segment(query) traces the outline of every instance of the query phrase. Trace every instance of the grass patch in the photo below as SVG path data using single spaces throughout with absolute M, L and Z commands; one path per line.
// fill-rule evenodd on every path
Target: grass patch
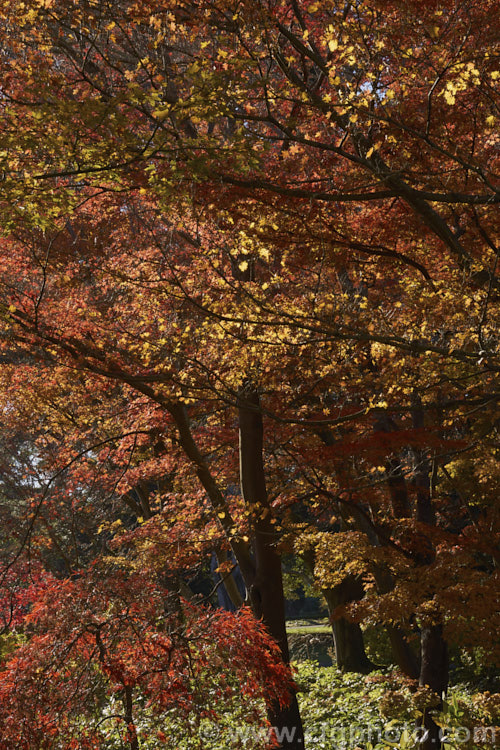
M 326 618 L 319 620 L 291 620 L 286 623 L 286 629 L 288 634 L 301 634 L 305 635 L 312 634 L 331 634 L 332 632 L 331 626 Z
M 306 635 L 311 634 L 331 634 L 331 627 L 322 625 L 310 626 L 287 626 L 287 634 L 302 634 Z

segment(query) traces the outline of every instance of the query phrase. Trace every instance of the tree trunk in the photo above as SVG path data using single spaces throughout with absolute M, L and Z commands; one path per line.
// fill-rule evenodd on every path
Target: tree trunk
M 391 456 L 386 460 L 385 466 L 387 475 L 387 483 L 393 516 L 397 519 L 408 518 L 412 515 L 406 479 L 399 458 Z M 409 643 L 403 629 L 396 625 L 387 625 L 386 630 L 389 637 L 393 657 L 395 662 L 405 674 L 413 679 L 417 679 L 419 675 L 419 667 L 418 660 Z M 380 569 L 375 574 L 379 594 L 389 593 L 394 587 L 394 582 L 392 574 L 388 570 Z M 384 412 L 379 417 L 374 426 L 374 432 L 390 433 L 398 430 L 398 426 L 388 413 Z
M 357 672 L 365 674 L 373 670 L 375 666 L 366 655 L 362 630 L 358 623 L 351 622 L 344 617 L 332 617 L 337 607 L 362 598 L 364 591 L 360 581 L 353 576 L 348 576 L 342 583 L 332 589 L 323 590 L 331 618 L 334 641 L 336 662 L 338 668 L 343 671 Z
M 439 708 L 443 707 L 441 699 L 447 690 L 449 677 L 449 669 L 447 644 L 443 637 L 443 624 L 423 625 L 421 632 L 421 665 L 419 682 L 420 686 L 427 686 L 439 696 Z M 416 492 L 416 517 L 419 522 L 432 526 L 436 524 L 435 512 L 432 500 L 430 473 L 430 465 L 426 451 L 414 449 L 414 472 Z M 428 733 L 421 746 L 423 750 L 439 750 L 442 745 L 438 727 L 426 710 L 423 719 L 423 725 Z M 412 412 L 413 426 L 418 429 L 423 429 L 425 422 L 424 410 L 419 393 L 415 391 L 412 397 Z M 426 565 L 430 564 L 435 558 L 435 550 L 429 539 L 423 537 L 420 555 L 421 564 Z
M 124 686 L 123 702 L 124 706 L 124 718 L 127 725 L 127 733 L 130 750 L 140 750 L 139 742 L 133 717 L 133 689 L 129 686 Z
M 281 572 L 281 560 L 275 546 L 276 536 L 270 517 L 265 481 L 262 452 L 263 442 L 263 428 L 258 395 L 248 391 L 241 394 L 239 407 L 240 429 L 240 465 L 242 494 L 255 519 L 254 528 L 254 544 L 255 560 L 247 542 L 241 537 L 234 534 L 235 523 L 227 503 L 192 435 L 188 416 L 184 405 L 170 402 L 165 403 L 177 427 L 180 445 L 195 468 L 199 480 L 205 490 L 220 524 L 228 540 L 243 577 L 256 616 L 260 617 L 280 647 L 283 659 L 288 664 L 289 657 L 284 614 L 284 599 Z M 290 703 L 284 710 L 275 705 L 268 706 L 268 717 L 278 736 L 284 738 L 280 744 L 282 750 L 302 750 L 304 746 L 302 723 L 295 694 L 290 697 Z
M 238 610 L 243 605 L 244 601 L 232 572 L 221 575 L 221 582 L 235 610 Z M 222 565 L 227 562 L 230 557 L 227 551 L 224 551 L 219 548 L 215 550 L 218 565 Z
M 442 625 L 435 625 L 422 628 L 421 635 L 421 668 L 419 682 L 420 686 L 429 686 L 440 698 L 438 708 L 442 707 L 441 697 L 447 691 L 449 675 L 448 653 L 447 644 L 442 635 Z M 432 719 L 428 711 L 425 711 L 422 723 L 427 731 L 427 735 L 421 745 L 422 750 L 439 750 L 442 746 L 439 728 Z
M 277 546 L 278 539 L 273 523 L 267 495 L 263 457 L 263 426 L 258 393 L 248 383 L 241 392 L 239 397 L 240 477 L 242 495 L 253 522 L 255 562 L 255 577 L 249 588 L 250 600 L 255 615 L 263 621 L 269 632 L 279 645 L 284 663 L 289 663 L 289 653 L 285 622 L 285 614 L 281 559 Z M 296 695 L 291 694 L 289 705 L 284 709 L 273 703 L 267 707 L 269 721 L 276 731 L 276 736 L 283 750 L 302 750 L 304 746 L 304 735 Z
M 330 617 L 335 653 L 336 665 L 340 670 L 364 673 L 371 671 L 377 667 L 368 659 L 365 649 L 363 633 L 359 624 L 351 622 L 344 617 L 334 618 L 334 611 L 338 606 L 361 599 L 364 595 L 364 589 L 359 580 L 350 575 L 343 583 L 333 589 L 322 589 L 327 604 Z M 335 437 L 330 429 L 323 429 L 316 432 L 324 444 L 330 446 L 335 445 Z M 339 272 L 339 279 L 343 287 L 346 286 L 350 294 L 354 288 L 345 270 Z M 314 577 L 315 562 L 313 552 L 302 556 Z M 342 506 L 338 509 L 343 518 Z
M 388 634 L 391 646 L 392 654 L 395 661 L 404 674 L 413 679 L 417 679 L 419 675 L 419 667 L 417 658 L 410 645 L 404 632 L 400 627 L 392 625 L 386 625 L 386 630 Z
M 411 508 L 408 495 L 408 491 L 405 477 L 401 467 L 401 463 L 399 459 L 393 456 L 387 458 L 385 465 L 387 476 L 387 482 L 393 515 L 396 519 L 411 517 Z M 397 425 L 392 418 L 385 412 L 379 416 L 374 425 L 374 433 L 385 433 L 396 432 L 398 429 Z
M 404 630 L 400 627 L 396 625 L 386 625 L 386 630 L 388 634 L 391 646 L 392 654 L 395 662 L 406 675 L 413 679 L 418 679 L 420 670 L 418 662 L 415 654 L 406 637 Z M 375 572 L 375 577 L 379 594 L 384 594 L 390 592 L 394 587 L 394 580 L 390 571 L 380 567 Z

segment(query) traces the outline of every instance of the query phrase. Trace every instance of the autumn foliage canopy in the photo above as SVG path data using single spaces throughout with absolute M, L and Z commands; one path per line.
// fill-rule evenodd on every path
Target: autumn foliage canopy
M 216 716 L 217 701 L 237 701 L 240 690 L 248 697 L 247 722 L 256 720 L 264 700 L 269 721 L 282 721 L 293 702 L 282 609 L 281 556 L 295 554 L 308 563 L 322 592 L 335 592 L 348 578 L 362 583 L 362 595 L 340 603 L 333 616 L 393 628 L 393 633 L 472 650 L 482 643 L 487 661 L 499 660 L 498 578 L 499 322 L 499 34 L 494 0 L 359 0 L 202 0 L 198 2 L 95 0 L 0 1 L 0 407 L 2 412 L 0 474 L 0 623 L 6 641 L 0 664 L 0 746 L 18 749 L 106 747 L 112 730 L 133 749 L 140 746 L 138 715 L 162 741 L 162 717 Z M 227 579 L 235 560 L 248 590 L 247 603 L 231 614 L 217 611 L 190 590 L 189 583 L 214 552 Z M 424 649 L 415 678 L 441 692 L 433 679 Z

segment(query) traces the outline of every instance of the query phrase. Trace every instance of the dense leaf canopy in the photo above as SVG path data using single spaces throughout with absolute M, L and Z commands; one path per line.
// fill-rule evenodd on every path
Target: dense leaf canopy
M 96 735 L 78 734 L 78 691 L 122 690 L 131 748 L 137 742 L 128 689 L 131 685 L 161 710 L 175 693 L 181 707 L 195 700 L 189 680 L 173 688 L 150 667 L 166 635 L 158 627 L 160 590 L 176 591 L 215 549 L 221 555 L 232 549 L 247 584 L 260 576 L 254 541 L 266 535 L 272 552 L 293 551 L 312 561 L 319 588 L 331 590 L 352 574 L 361 578 L 367 594 L 348 609 L 358 619 L 407 627 L 443 627 L 446 639 L 471 649 L 484 641 L 490 658 L 496 659 L 498 539 L 499 313 L 499 39 L 493 0 L 463 1 L 205 0 L 196 3 L 38 0 L 0 2 L 0 225 L 1 516 L 5 628 L 24 628 L 31 636 L 0 673 L 0 689 L 24 712 L 33 686 L 50 671 L 55 689 L 41 715 L 35 701 L 29 732 L 7 719 L 5 747 L 40 748 L 36 722 L 49 718 L 61 742 L 100 742 Z M 184 680 L 192 624 L 199 616 L 224 654 L 244 627 L 262 644 L 254 678 L 269 701 L 286 702 L 287 672 L 250 616 L 195 615 L 185 603 L 177 657 Z M 237 448 L 243 412 L 263 417 L 265 486 L 259 496 L 245 492 L 245 469 Z M 32 612 L 24 624 L 17 585 L 36 562 L 38 585 L 29 587 Z M 44 639 L 54 637 L 68 659 L 61 667 Z M 60 707 L 72 690 L 76 704 L 61 724 Z M 255 657 L 243 650 L 235 662 L 235 674 Z M 54 595 L 61 603 L 57 618 L 43 609 Z M 130 602 L 122 596 L 124 570 L 130 574 Z M 208 665 L 198 644 L 198 679 Z M 71 631 L 74 597 L 83 601 Z M 128 663 L 143 669 L 130 680 L 125 675 Z

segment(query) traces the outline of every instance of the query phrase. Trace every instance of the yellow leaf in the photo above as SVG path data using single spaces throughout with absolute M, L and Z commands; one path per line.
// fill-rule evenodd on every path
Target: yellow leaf
M 336 51 L 338 47 L 338 43 L 337 40 L 329 40 L 328 45 L 330 51 L 332 52 Z
M 159 109 L 153 111 L 153 116 L 159 120 L 164 120 L 168 115 L 170 111 L 170 107 L 168 105 L 167 107 Z

